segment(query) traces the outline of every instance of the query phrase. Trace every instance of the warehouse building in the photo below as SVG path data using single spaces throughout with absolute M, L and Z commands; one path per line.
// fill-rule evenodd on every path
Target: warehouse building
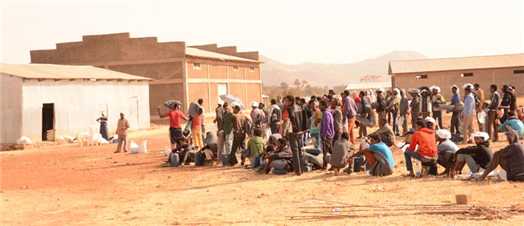
M 515 85 L 518 96 L 524 95 L 524 83 L 521 82 L 524 77 L 524 54 L 509 54 L 503 55 L 468 57 L 401 61 L 393 61 L 389 63 L 389 75 L 391 75 L 392 83 L 394 87 L 409 88 L 417 88 L 423 86 L 429 86 L 436 85 L 442 88 L 442 92 L 446 99 L 450 99 L 452 95 L 450 87 L 455 84 L 460 87 L 467 83 L 479 83 L 482 89 L 486 91 L 485 95 L 489 95 L 489 85 L 496 84 L 500 87 L 505 84 Z
M 235 46 L 219 47 L 215 44 L 188 47 L 185 42 L 171 42 L 159 43 L 156 37 L 138 38 L 130 38 L 130 33 L 121 33 L 119 34 L 95 35 L 83 36 L 83 40 L 79 42 L 63 43 L 56 44 L 56 49 L 31 51 L 31 62 L 73 65 L 89 65 L 155 79 L 150 84 L 150 111 L 152 118 L 156 118 L 156 108 L 163 105 L 165 101 L 174 99 L 182 102 L 184 112 L 191 102 L 195 102 L 200 98 L 204 99 L 204 108 L 211 113 L 220 100 L 218 95 L 227 94 L 232 94 L 238 97 L 245 103 L 252 101 L 261 101 L 260 61 L 258 52 L 238 52 Z
M 96 119 L 100 117 L 103 110 L 109 117 L 108 126 L 110 135 L 115 132 L 120 111 L 125 114 L 130 123 L 131 130 L 150 128 L 149 99 L 149 83 L 151 79 L 89 66 L 70 66 L 42 64 L 27 64 L 23 65 L 9 64 L 1 64 L 0 71 L 0 96 L 1 100 L 0 105 L 0 143 L 14 143 L 22 136 L 29 137 L 33 142 L 38 141 L 54 140 L 59 136 L 75 136 L 79 133 L 89 131 L 90 126 L 97 125 Z

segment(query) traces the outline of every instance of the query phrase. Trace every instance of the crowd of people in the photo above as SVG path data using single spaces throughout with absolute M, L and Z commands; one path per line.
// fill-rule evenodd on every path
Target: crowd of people
M 225 166 L 234 166 L 239 164 L 245 168 L 254 169 L 261 174 L 291 172 L 298 175 L 311 170 L 331 170 L 336 176 L 343 172 L 352 173 L 364 170 L 375 176 L 387 176 L 392 174 L 395 166 L 392 151 L 397 140 L 402 139 L 407 176 L 412 177 L 436 176 L 439 164 L 445 169 L 440 175 L 450 177 L 461 173 L 466 163 L 471 173 L 484 172 L 479 178 L 483 179 L 498 166 L 506 171 L 508 180 L 524 180 L 524 145 L 518 141 L 524 134 L 522 109 L 518 109 L 514 86 L 504 85 L 500 95 L 497 85 L 490 85 L 488 99 L 479 84 L 465 84 L 461 89 L 455 85 L 449 88 L 453 95 L 448 104 L 437 86 L 406 90 L 397 88 L 387 91 L 383 88 L 368 91 L 335 93 L 332 89 L 325 95 L 306 98 L 288 96 L 272 99 L 269 106 L 252 101 L 250 114 L 244 114 L 241 105 L 235 102 L 224 102 L 215 108 L 217 132 L 205 131 L 202 100 L 197 101 L 200 107 L 196 114 L 187 117 L 180 111 L 181 103 L 175 103 L 167 114 L 158 111 L 160 117 L 170 117 L 170 138 L 173 154 L 177 154 L 182 165 L 191 161 L 200 162 L 199 157 L 206 164 L 221 164 Z M 498 142 L 500 131 L 507 137 L 508 146 L 494 153 L 490 148 L 490 142 Z M 452 113 L 448 129 L 443 124 L 443 113 Z M 182 119 L 191 122 L 191 129 L 182 129 Z M 456 143 L 473 144 L 469 147 L 459 148 Z M 378 121 L 378 129 L 368 134 L 369 127 L 374 127 Z M 464 91 L 464 98 L 460 97 L 460 91 Z M 475 131 L 474 124 L 479 125 Z M 413 159 L 418 160 L 414 165 Z

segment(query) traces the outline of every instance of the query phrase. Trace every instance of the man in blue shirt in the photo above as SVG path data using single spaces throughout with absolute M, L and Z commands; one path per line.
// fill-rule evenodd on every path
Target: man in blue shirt
M 498 130 L 500 132 L 505 132 L 506 130 L 506 125 L 508 125 L 514 130 L 518 133 L 519 137 L 523 137 L 524 135 L 524 126 L 523 122 L 518 119 L 513 111 L 509 111 L 511 112 L 508 112 L 508 120 L 506 120 L 503 124 L 499 125 Z
M 452 134 L 456 132 L 458 134 L 460 134 L 460 129 L 459 112 L 455 110 L 453 110 L 452 114 L 451 123 L 451 127 L 450 131 Z M 459 88 L 455 85 L 454 84 L 451 88 L 453 95 L 451 100 L 451 104 L 452 106 L 456 106 L 460 105 L 461 101 L 460 102 L 461 98 L 458 89 Z
M 377 160 L 373 153 L 373 152 L 377 152 L 381 154 L 386 158 L 388 163 L 392 170 L 394 167 L 394 161 L 392 152 L 388 146 L 382 142 L 381 141 L 379 135 L 375 134 L 372 134 L 367 137 L 371 138 L 369 140 L 371 145 L 367 148 L 360 151 L 349 157 L 352 158 L 361 155 L 365 156 L 366 160 L 370 166 L 373 166 Z
M 463 144 L 466 144 L 469 136 L 469 134 L 474 133 L 473 124 L 473 120 L 475 113 L 475 98 L 474 98 L 472 93 L 471 92 L 471 88 L 472 87 L 468 86 L 464 88 L 465 92 L 464 108 L 463 115 L 464 115 L 462 131 L 464 140 L 463 139 Z

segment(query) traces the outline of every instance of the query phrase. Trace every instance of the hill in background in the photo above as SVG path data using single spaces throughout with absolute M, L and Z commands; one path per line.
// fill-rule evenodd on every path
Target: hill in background
M 425 55 L 415 51 L 394 51 L 376 58 L 353 63 L 341 64 L 331 64 L 311 63 L 307 62 L 299 65 L 290 65 L 284 64 L 262 55 L 260 56 L 260 60 L 264 62 L 261 66 L 262 76 L 262 81 L 264 85 L 278 85 L 282 82 L 286 82 L 289 86 L 293 86 L 295 79 L 305 80 L 312 86 L 331 86 L 360 82 L 360 78 L 369 75 L 381 75 L 377 82 L 381 82 L 390 81 L 390 77 L 388 74 L 388 65 L 390 61 L 406 60 L 427 59 Z

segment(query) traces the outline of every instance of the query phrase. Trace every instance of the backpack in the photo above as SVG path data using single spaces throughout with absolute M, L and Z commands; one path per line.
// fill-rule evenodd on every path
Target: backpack
M 271 118 L 270 122 L 273 123 L 277 123 L 281 121 L 282 115 L 281 110 L 276 108 L 275 109 L 274 108 L 270 117 Z

